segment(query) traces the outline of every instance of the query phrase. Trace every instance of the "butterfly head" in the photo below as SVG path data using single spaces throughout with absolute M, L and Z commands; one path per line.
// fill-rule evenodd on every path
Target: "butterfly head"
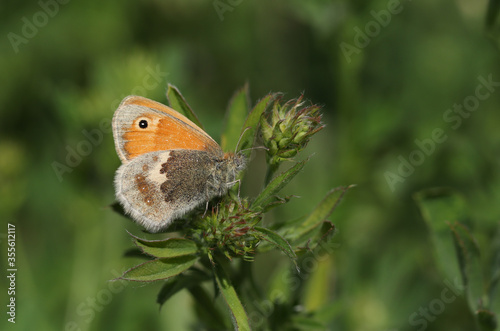
M 224 156 L 223 163 L 226 165 L 227 181 L 231 182 L 235 181 L 238 175 L 241 171 L 245 169 L 247 161 L 246 157 L 241 153 L 225 153 Z

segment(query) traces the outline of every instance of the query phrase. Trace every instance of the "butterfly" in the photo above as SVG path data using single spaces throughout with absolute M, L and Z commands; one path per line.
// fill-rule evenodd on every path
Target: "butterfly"
M 238 173 L 245 168 L 246 158 L 240 153 L 224 153 L 220 146 L 203 130 L 187 118 L 173 109 L 155 101 L 139 96 L 128 96 L 120 104 L 114 114 L 112 122 L 113 136 L 117 153 L 122 163 L 115 175 L 115 191 L 117 199 L 127 213 L 138 223 L 150 232 L 157 232 L 165 229 L 176 219 L 181 217 L 195 208 L 217 196 L 223 196 L 235 184 Z

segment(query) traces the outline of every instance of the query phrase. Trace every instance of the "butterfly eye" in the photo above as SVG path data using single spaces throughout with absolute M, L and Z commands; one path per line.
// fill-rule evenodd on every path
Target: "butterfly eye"
M 139 123 L 139 127 L 143 129 L 147 128 L 148 127 L 148 123 L 147 120 L 141 120 Z

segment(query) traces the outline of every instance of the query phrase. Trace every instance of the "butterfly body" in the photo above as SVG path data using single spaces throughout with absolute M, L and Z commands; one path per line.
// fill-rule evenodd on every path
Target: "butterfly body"
M 117 152 L 123 163 L 116 172 L 115 185 L 117 199 L 132 218 L 151 232 L 156 232 L 165 228 L 173 221 L 200 205 L 215 197 L 224 195 L 235 182 L 238 174 L 245 166 L 245 158 L 240 154 L 224 153 L 218 144 L 201 129 L 182 115 L 163 105 L 142 97 L 131 96 L 124 99 L 113 116 L 113 130 Z

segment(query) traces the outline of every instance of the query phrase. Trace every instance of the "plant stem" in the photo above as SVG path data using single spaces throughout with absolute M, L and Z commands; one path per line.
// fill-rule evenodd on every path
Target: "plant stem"
M 279 167 L 279 164 L 270 164 L 267 169 L 267 171 L 266 173 L 264 187 L 268 185 L 273 178 Z

